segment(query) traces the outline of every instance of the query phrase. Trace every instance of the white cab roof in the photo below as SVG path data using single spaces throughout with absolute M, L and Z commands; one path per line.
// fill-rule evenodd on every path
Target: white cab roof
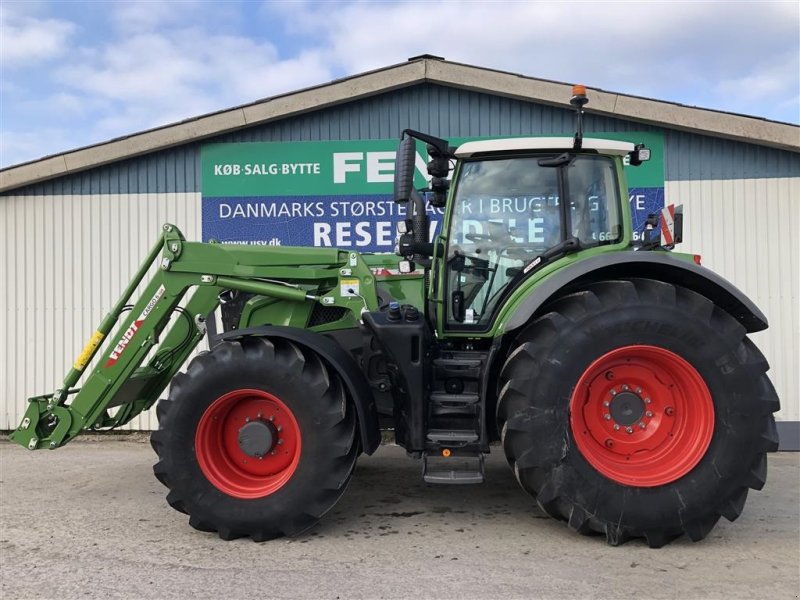
M 575 140 L 571 137 L 521 137 L 517 138 L 497 139 L 467 142 L 458 147 L 455 155 L 460 158 L 469 157 L 477 153 L 534 150 L 572 150 Z M 624 156 L 634 150 L 634 144 L 629 142 L 592 138 L 583 138 L 583 149 L 595 150 L 599 153 Z

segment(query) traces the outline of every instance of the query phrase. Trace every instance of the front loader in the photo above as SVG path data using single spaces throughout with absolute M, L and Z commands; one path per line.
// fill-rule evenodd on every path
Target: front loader
M 636 537 L 657 548 L 685 533 L 694 541 L 705 538 L 721 515 L 732 521 L 741 514 L 749 489 L 761 489 L 766 479 L 766 455 L 779 445 L 773 415 L 779 406 L 764 357 L 746 335 L 767 328 L 765 315 L 733 285 L 698 264 L 698 258 L 671 250 L 680 239 L 681 215 L 671 207 L 648 220 L 649 234 L 643 244 L 635 244 L 623 164 L 637 165 L 650 157 L 643 145 L 583 137 L 584 88 L 573 90 L 577 126 L 575 136 L 472 141 L 455 148 L 442 139 L 406 129 L 396 159 L 395 200 L 405 205 L 408 218 L 398 223 L 398 257 L 326 248 L 248 247 L 186 241 L 176 226 L 167 224 L 127 289 L 86 345 L 58 391 L 33 398 L 12 440 L 31 450 L 60 448 L 84 430 L 117 428 L 154 405 L 168 385 L 170 394 L 156 406 L 160 428 L 152 434 L 156 476 L 169 490 L 166 500 L 198 530 L 216 532 L 223 540 L 246 536 L 258 541 L 302 533 L 321 519 L 343 494 L 360 453 L 378 449 L 381 428 L 393 428 L 396 442 L 421 463 L 423 480 L 432 484 L 475 484 L 484 482 L 483 457 L 498 440 L 519 482 L 542 510 L 582 534 L 602 534 L 613 546 Z M 418 141 L 427 145 L 430 186 L 420 192 L 412 184 Z M 446 209 L 441 231 L 430 238 L 429 207 Z M 210 351 L 198 354 L 179 372 L 208 330 Z

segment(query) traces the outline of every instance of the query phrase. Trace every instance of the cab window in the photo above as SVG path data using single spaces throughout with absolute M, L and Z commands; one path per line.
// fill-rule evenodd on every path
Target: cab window
M 468 161 L 463 164 L 456 184 L 452 217 L 448 237 L 446 293 L 450 299 L 455 291 L 458 296 L 459 312 L 450 307 L 447 321 L 449 325 L 486 328 L 510 281 L 517 281 L 523 268 L 544 251 L 558 243 L 567 235 L 578 237 L 583 247 L 615 242 L 621 237 L 620 207 L 613 159 L 580 154 L 561 167 L 539 166 L 540 156 Z M 565 223 L 561 205 L 565 192 L 570 196 Z

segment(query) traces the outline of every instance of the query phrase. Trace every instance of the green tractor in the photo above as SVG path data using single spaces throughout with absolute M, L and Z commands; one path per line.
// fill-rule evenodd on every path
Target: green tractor
M 321 519 L 343 495 L 360 453 L 373 454 L 381 442 L 381 429 L 393 429 L 396 442 L 421 463 L 422 478 L 430 484 L 476 484 L 484 481 L 483 457 L 498 440 L 518 481 L 543 511 L 581 534 L 603 534 L 612 546 L 637 537 L 657 548 L 685 533 L 694 541 L 703 539 L 721 516 L 733 521 L 741 514 L 749 489 L 761 489 L 766 479 L 767 454 L 779 446 L 773 414 L 779 407 L 765 359 L 746 334 L 767 328 L 765 315 L 733 285 L 699 265 L 699 258 L 670 251 L 680 237 L 681 215 L 670 208 L 648 220 L 651 235 L 635 245 L 623 166 L 648 160 L 649 149 L 631 143 L 583 137 L 581 117 L 587 96 L 577 85 L 572 98 L 577 124 L 575 136 L 472 141 L 455 148 L 442 139 L 406 130 L 396 157 L 395 200 L 406 207 L 406 218 L 398 224 L 398 256 L 325 248 L 258 247 L 188 242 L 174 225 L 167 225 L 125 292 L 87 344 L 58 390 L 33 399 L 12 440 L 31 450 L 59 448 L 84 430 L 117 428 L 152 406 L 169 384 L 169 396 L 157 404 L 159 429 L 152 434 L 156 477 L 168 488 L 167 503 L 189 516 L 190 526 L 229 539 L 248 536 L 257 541 L 300 534 Z M 413 187 L 417 141 L 428 145 L 430 186 L 422 193 Z M 209 329 L 210 350 L 193 357 L 185 372 L 178 372 Z M 445 210 L 441 231 L 431 237 L 430 210 Z M 141 284 L 138 301 L 127 303 Z

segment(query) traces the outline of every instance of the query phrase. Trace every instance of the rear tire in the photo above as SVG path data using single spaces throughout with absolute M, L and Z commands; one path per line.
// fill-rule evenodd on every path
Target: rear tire
M 778 441 L 773 414 L 780 404 L 766 373 L 769 365 L 736 320 L 706 298 L 680 286 L 644 279 L 599 282 L 549 303 L 544 312 L 520 333 L 500 375 L 498 422 L 505 453 L 521 485 L 548 515 L 567 521 L 571 528 L 582 534 L 603 534 L 612 546 L 640 536 L 652 547 L 659 547 L 685 533 L 695 542 L 706 537 L 721 515 L 732 521 L 741 514 L 749 488 L 762 489 L 766 478 L 766 453 L 777 449 Z
M 169 397 L 158 404 L 159 429 L 151 435 L 151 443 L 160 460 L 154 467 L 155 476 L 170 490 L 166 500 L 173 508 L 190 516 L 190 526 L 202 531 L 216 532 L 223 540 L 247 536 L 257 541 L 298 534 L 313 526 L 340 498 L 349 482 L 359 450 L 355 411 L 337 374 L 331 373 L 317 355 L 286 340 L 259 338 L 222 342 L 210 352 L 197 356 L 184 374 L 174 377 Z

